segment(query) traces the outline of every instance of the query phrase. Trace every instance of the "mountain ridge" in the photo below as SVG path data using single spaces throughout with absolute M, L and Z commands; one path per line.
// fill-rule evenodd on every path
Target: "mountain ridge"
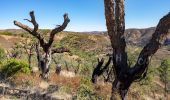
M 148 44 L 148 42 L 152 36 L 152 35 L 154 32 L 156 28 L 157 27 L 151 27 L 147 28 L 130 28 L 125 30 L 125 39 L 127 43 L 128 44 L 140 46 L 144 46 L 147 42 Z M 6 29 L 4 30 L 0 30 L 0 33 L 7 32 L 15 34 L 25 33 L 25 31 L 21 29 Z M 106 36 L 107 34 L 107 32 L 105 31 L 91 31 L 87 32 L 73 32 L 75 33 L 93 34 L 96 34 L 101 35 L 99 34 Z M 167 39 L 166 39 L 164 44 L 166 45 L 170 44 L 170 34 L 168 34 Z M 42 31 L 49 32 L 51 30 L 49 29 L 40 29 L 40 31 Z M 63 31 L 66 32 L 71 32 L 73 31 Z

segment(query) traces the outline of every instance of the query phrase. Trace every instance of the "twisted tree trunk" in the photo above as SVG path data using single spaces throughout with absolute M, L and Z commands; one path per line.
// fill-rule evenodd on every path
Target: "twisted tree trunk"
M 148 67 L 150 57 L 159 49 L 167 35 L 170 28 L 170 13 L 162 18 L 158 24 L 156 29 L 151 39 L 147 45 L 143 48 L 134 67 L 130 68 L 127 62 L 126 44 L 124 36 L 125 27 L 125 23 L 124 14 L 125 16 L 124 9 L 124 0 L 104 0 L 105 10 L 106 23 L 108 32 L 113 50 L 112 59 L 115 78 L 112 84 L 112 93 L 111 100 L 118 100 L 120 99 L 125 100 L 126 98 L 127 93 L 131 84 L 137 80 L 139 80 L 143 79 L 146 75 Z M 92 77 L 92 82 L 96 82 L 98 76 L 99 76 L 108 68 L 102 67 L 104 60 L 104 58 L 102 61 L 98 62 L 98 66 L 94 69 Z

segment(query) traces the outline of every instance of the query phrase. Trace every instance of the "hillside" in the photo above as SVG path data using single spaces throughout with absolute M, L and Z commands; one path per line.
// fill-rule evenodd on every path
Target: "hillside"
M 152 28 L 138 29 L 128 29 L 125 31 L 126 37 L 127 42 L 130 44 L 141 46 L 144 46 L 148 41 L 151 37 L 155 30 L 155 27 L 150 27 Z M 168 33 L 167 38 L 164 44 L 166 45 L 170 44 L 169 39 L 170 41 L 170 33 L 169 35 Z
M 135 28 L 127 29 L 125 31 L 125 35 L 127 43 L 131 45 L 142 46 L 143 46 L 148 42 L 155 30 L 155 27 L 151 27 L 149 28 L 139 29 Z M 5 30 L 0 30 L 0 35 L 1 33 L 11 35 L 14 34 L 12 35 L 17 35 L 26 34 L 24 33 L 26 32 L 21 29 L 7 29 Z M 91 35 L 89 34 L 98 35 L 105 35 L 105 37 L 107 33 L 103 31 L 93 31 L 91 32 L 75 32 L 78 33 L 88 34 Z M 167 38 L 164 44 L 166 45 L 170 44 L 170 33 L 167 37 Z M 42 31 L 46 32 L 50 30 L 47 29 L 43 29 L 41 30 L 40 31 L 44 32 Z M 71 33 L 73 32 L 69 32 L 67 33 Z
M 56 35 L 55 40 L 55 44 L 54 42 L 53 48 L 60 47 L 66 47 L 70 49 L 70 53 L 57 54 L 53 55 L 57 63 L 62 65 L 62 71 L 60 75 L 55 75 L 55 70 L 56 62 L 52 61 L 50 78 L 48 82 L 44 82 L 39 76 L 39 72 L 35 71 L 34 75 L 22 74 L 17 74 L 9 78 L 7 82 L 10 86 L 17 88 L 26 89 L 31 88 L 34 95 L 34 92 L 38 91 L 38 93 L 45 93 L 51 90 L 51 86 L 57 86 L 56 92 L 48 95 L 58 98 L 68 100 L 72 99 L 78 96 L 89 96 L 98 97 L 107 100 L 109 99 L 111 91 L 111 83 L 103 83 L 103 77 L 100 77 L 98 85 L 93 85 L 90 80 L 92 72 L 97 63 L 97 58 L 103 57 L 106 59 L 108 59 L 106 55 L 111 52 L 110 41 L 106 33 L 95 32 L 89 33 L 91 32 L 82 32 L 84 33 L 76 32 L 63 32 Z M 140 82 L 134 83 L 130 89 L 129 98 L 132 100 L 137 99 L 142 100 L 158 100 L 163 98 L 163 85 L 159 78 L 157 72 L 157 68 L 159 67 L 162 60 L 170 58 L 169 46 L 163 46 L 152 58 L 147 78 Z M 128 43 L 127 48 L 129 58 L 132 62 L 132 66 L 135 62 L 142 48 L 140 47 L 147 43 L 153 32 L 156 28 L 149 28 L 147 29 L 130 29 L 126 30 L 126 35 Z M 0 36 L 0 46 L 6 50 L 10 49 L 17 43 L 21 40 L 27 38 L 28 34 L 21 30 L 16 30 L 6 30 L 0 31 L 1 35 Z M 34 54 L 32 61 L 32 66 L 37 69 L 36 57 Z M 27 55 L 21 50 L 22 52 L 20 59 L 27 61 Z M 42 30 L 48 36 L 48 30 Z M 2 35 L 4 33 L 7 35 Z

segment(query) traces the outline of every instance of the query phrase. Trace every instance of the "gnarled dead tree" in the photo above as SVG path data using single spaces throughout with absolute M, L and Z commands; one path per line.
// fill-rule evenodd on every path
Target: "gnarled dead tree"
M 42 48 L 44 52 L 44 53 L 42 56 L 39 51 L 38 55 L 39 53 L 38 57 L 40 58 L 38 58 L 39 64 L 41 68 L 42 74 L 41 74 L 43 78 L 47 78 L 49 72 L 49 68 L 50 66 L 52 53 L 57 53 L 57 52 L 61 53 L 64 52 L 68 52 L 68 49 L 61 48 L 57 49 L 51 49 L 52 45 L 53 41 L 54 43 L 54 38 L 56 34 L 64 30 L 67 26 L 67 25 L 70 21 L 70 19 L 69 19 L 67 14 L 64 14 L 64 21 L 62 25 L 60 25 L 52 30 L 50 33 L 49 39 L 48 41 L 44 38 L 40 32 L 38 32 L 39 27 L 38 23 L 37 23 L 35 18 L 34 13 L 32 10 L 30 13 L 31 20 L 27 19 L 23 19 L 33 24 L 34 28 L 33 29 L 28 26 L 21 23 L 17 21 L 14 21 L 14 24 L 19 27 L 26 31 L 33 36 L 39 41 L 40 47 L 42 47 Z
M 144 77 L 146 76 L 146 72 L 148 67 L 150 57 L 154 54 L 155 54 L 158 49 L 160 48 L 168 33 L 168 31 L 170 28 L 170 13 L 162 18 L 159 22 L 155 31 L 153 34 L 151 39 L 148 44 L 146 44 L 141 52 L 135 65 L 133 66 L 135 67 L 130 67 L 127 62 L 126 44 L 124 35 L 125 27 L 125 22 L 124 15 L 125 17 L 124 8 L 124 0 L 104 0 L 105 10 L 106 23 L 109 37 L 110 37 L 111 43 L 113 50 L 112 58 L 114 73 L 115 73 L 115 77 L 114 81 L 112 85 L 112 95 L 111 100 L 116 100 L 122 98 L 120 99 L 125 100 L 126 96 L 126 95 L 131 84 L 135 81 L 139 80 Z M 106 71 L 103 69 L 102 71 L 100 68 L 98 69 L 97 70 L 98 66 L 102 66 L 103 62 L 104 61 L 99 62 L 97 67 L 94 71 L 92 76 L 92 80 L 96 80 L 97 77 L 95 76 L 101 75 L 97 72 L 103 73 L 102 72 Z M 115 94 L 119 94 L 120 97 L 117 98 L 117 95 Z
M 98 82 L 97 81 L 97 77 L 103 74 L 104 70 L 105 72 L 111 62 L 112 58 L 110 55 L 108 62 L 104 65 L 106 66 L 102 66 L 104 62 L 104 58 L 99 59 L 98 57 L 98 64 L 94 70 L 92 76 L 93 76 L 92 81 L 94 83 Z

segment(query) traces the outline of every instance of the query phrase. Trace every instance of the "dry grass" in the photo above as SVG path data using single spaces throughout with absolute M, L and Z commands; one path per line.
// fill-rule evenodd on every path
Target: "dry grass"
M 94 87 L 96 93 L 103 96 L 110 96 L 111 94 L 111 87 L 112 87 L 110 83 L 108 83 L 104 84 L 100 85 L 102 84 L 96 84 Z
M 48 83 L 49 84 L 51 84 L 56 85 L 60 87 L 64 86 L 68 86 L 71 90 L 71 91 L 73 94 L 77 92 L 77 91 L 80 86 L 81 77 L 80 76 L 70 77 L 66 77 L 58 75 L 54 74 L 56 73 L 51 73 Z M 25 83 L 26 85 L 29 81 L 30 82 L 32 87 L 41 87 L 39 86 L 40 84 L 43 80 L 39 77 L 39 73 L 36 73 L 32 75 L 21 74 L 15 75 L 16 76 L 11 79 L 11 81 L 18 87 L 25 87 Z M 100 95 L 105 96 L 110 96 L 111 92 L 111 84 L 108 83 L 102 84 L 99 83 L 99 84 L 94 85 L 94 92 Z
M 34 86 L 38 86 L 42 79 L 39 77 L 39 73 L 35 73 L 31 75 L 23 74 L 24 73 L 20 73 L 16 75 L 10 80 L 17 86 L 21 86 L 29 82 L 32 82 L 30 83 Z
M 78 88 L 80 85 L 80 77 L 76 76 L 77 77 L 67 77 L 61 76 L 54 74 L 53 73 L 50 77 L 50 83 L 56 84 L 60 86 L 69 86 L 72 90 L 72 92 L 76 92 Z
M 80 83 L 82 77 L 78 76 L 72 77 L 66 77 L 58 75 L 54 74 L 56 73 L 51 73 L 49 80 L 47 83 L 49 85 L 55 85 L 61 87 L 69 87 L 71 95 L 75 95 L 77 92 L 81 84 Z M 14 76 L 16 77 L 12 78 L 12 82 L 15 83 L 17 87 L 21 87 L 23 88 L 27 86 L 25 85 L 29 85 L 28 82 L 31 82 L 31 89 L 35 87 L 42 89 L 40 86 L 41 82 L 43 82 L 43 81 L 40 76 L 39 78 L 39 73 L 36 73 L 31 75 L 21 74 L 16 75 Z M 108 83 L 102 83 L 98 82 L 100 83 L 93 85 L 94 87 L 94 91 L 96 94 L 101 96 L 107 99 L 111 96 L 111 91 L 112 84 Z M 142 95 L 139 91 L 141 88 L 139 88 L 139 85 L 133 85 L 130 89 L 128 96 L 128 99 L 131 100 L 137 99 L 141 99 L 142 98 L 141 94 Z M 152 98 L 150 99 L 156 98 L 154 99 L 157 100 L 159 99 L 157 98 L 161 98 L 162 94 L 159 96 L 160 88 L 158 93 L 155 93 L 155 97 L 154 97 L 152 93 L 147 94 L 143 94 L 143 98 L 144 97 L 147 97 L 143 100 L 146 100 L 146 98 Z

